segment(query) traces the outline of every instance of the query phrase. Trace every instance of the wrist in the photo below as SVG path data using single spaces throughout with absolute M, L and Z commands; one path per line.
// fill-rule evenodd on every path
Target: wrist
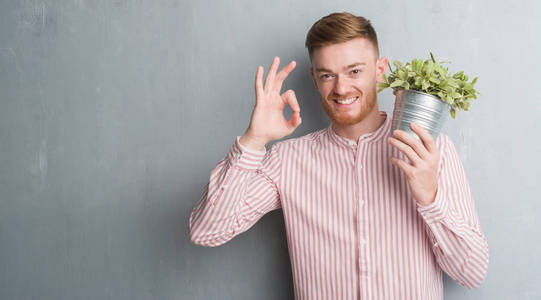
M 246 148 L 258 151 L 266 151 L 265 145 L 268 143 L 264 140 L 256 137 L 254 137 L 249 134 L 246 133 L 239 138 L 239 143 Z
M 436 188 L 434 192 L 429 197 L 425 197 L 425 198 L 419 201 L 416 201 L 422 206 L 427 206 L 433 203 L 434 203 L 437 193 L 438 188 L 436 185 Z

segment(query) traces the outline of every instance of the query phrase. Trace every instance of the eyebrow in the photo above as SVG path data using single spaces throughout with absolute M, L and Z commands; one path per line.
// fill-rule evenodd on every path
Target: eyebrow
M 344 69 L 349 69 L 357 66 L 366 65 L 366 63 L 357 62 L 352 64 L 351 64 L 345 67 Z M 332 74 L 332 71 L 328 69 L 324 68 L 316 68 L 316 72 L 331 72 Z

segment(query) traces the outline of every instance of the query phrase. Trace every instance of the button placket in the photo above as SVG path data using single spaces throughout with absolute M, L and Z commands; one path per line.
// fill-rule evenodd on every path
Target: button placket
M 365 145 L 359 143 L 356 148 L 357 162 L 357 167 L 356 171 L 358 180 L 358 197 L 356 202 L 358 217 L 358 222 L 357 226 L 358 230 L 358 240 L 359 258 L 358 262 L 361 274 L 365 279 L 363 280 L 369 280 L 369 263 L 367 255 L 367 246 L 368 242 L 366 238 L 363 234 L 363 229 L 366 225 L 364 203 L 365 205 L 365 191 L 363 188 L 363 167 L 362 163 L 363 153 L 362 149 Z

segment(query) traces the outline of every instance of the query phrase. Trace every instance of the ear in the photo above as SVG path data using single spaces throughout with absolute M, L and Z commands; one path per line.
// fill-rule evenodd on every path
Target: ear
M 386 57 L 382 57 L 376 61 L 376 81 L 379 83 L 383 82 L 383 75 L 386 74 L 388 64 L 388 60 Z
M 313 80 L 314 85 L 316 89 L 318 89 L 317 82 L 314 74 L 313 67 L 310 67 L 310 74 Z

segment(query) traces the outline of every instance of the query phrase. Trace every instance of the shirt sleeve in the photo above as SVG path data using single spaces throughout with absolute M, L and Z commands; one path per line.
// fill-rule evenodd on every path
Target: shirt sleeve
M 221 160 L 211 172 L 209 181 L 204 188 L 200 198 L 191 213 L 189 221 L 190 237 L 193 243 L 203 246 L 210 247 L 218 246 L 227 242 L 237 235 L 249 229 L 266 213 L 281 207 L 279 193 L 277 184 L 280 180 L 281 172 L 281 159 L 275 143 L 269 151 L 259 151 L 250 149 L 240 144 L 238 135 L 236 139 L 225 158 Z
M 433 252 L 440 267 L 451 277 L 462 285 L 471 289 L 479 286 L 486 276 L 489 260 L 489 254 L 487 241 L 481 229 L 475 207 L 474 201 L 463 166 L 452 141 L 446 135 L 442 135 L 442 149 L 440 168 L 438 172 L 438 188 L 434 202 L 426 206 L 417 205 L 418 211 L 427 224 L 427 233 L 432 245 Z

